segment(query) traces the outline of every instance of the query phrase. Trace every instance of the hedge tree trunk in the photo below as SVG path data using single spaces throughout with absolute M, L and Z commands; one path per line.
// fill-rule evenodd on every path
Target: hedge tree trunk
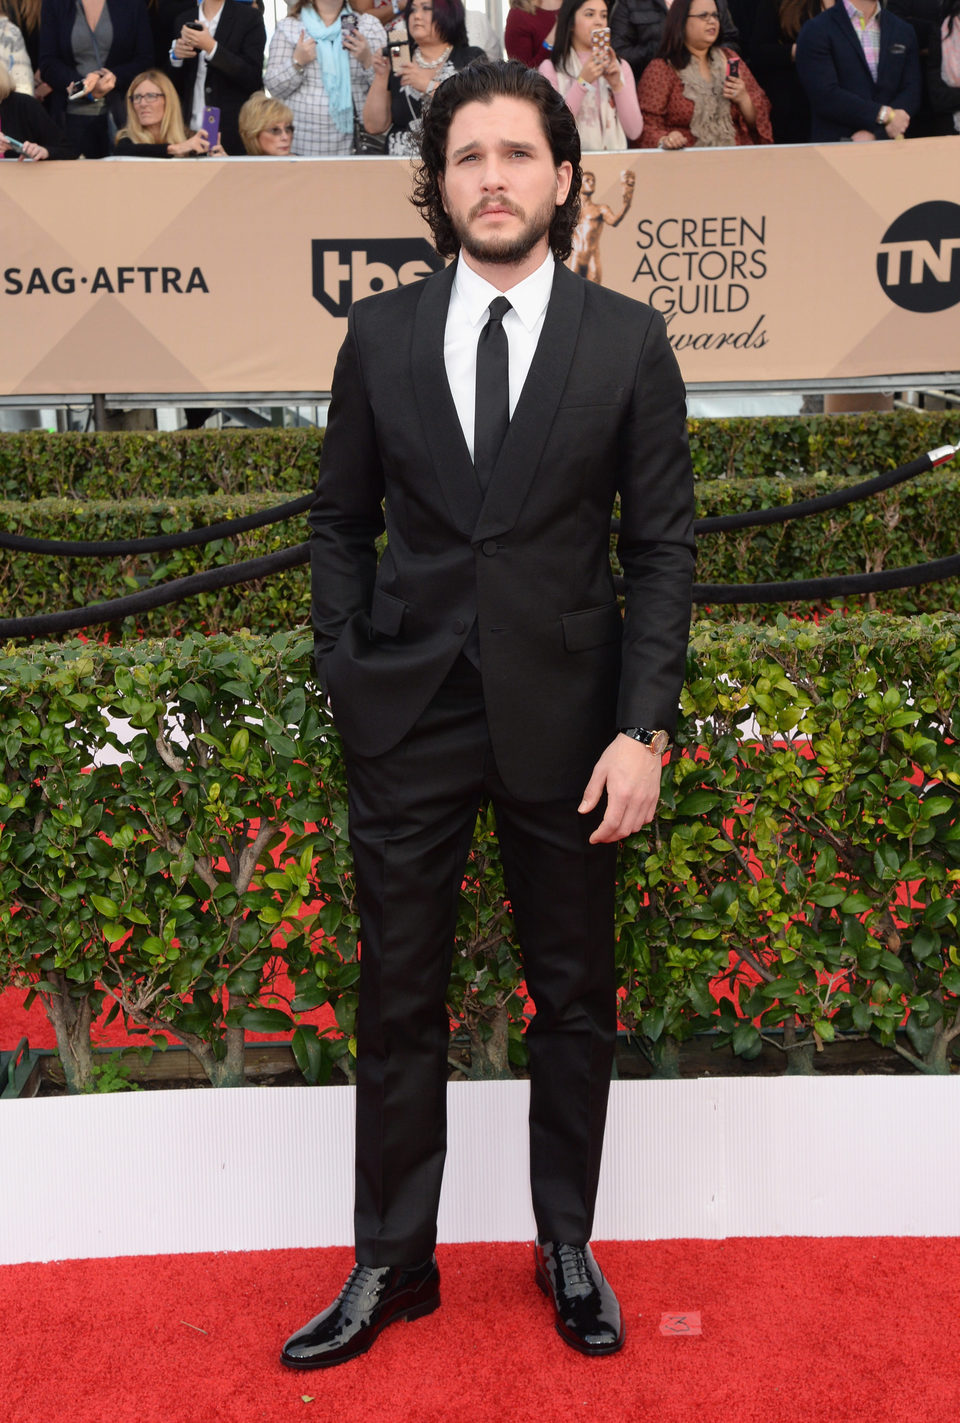
M 680 1078 L 680 1040 L 668 1034 L 664 1034 L 655 1041 L 646 1038 L 643 1045 L 653 1068 L 651 1076 L 656 1080 L 672 1080 Z
M 50 982 L 56 985 L 57 992 L 52 994 L 41 992 L 39 995 L 55 1031 L 58 1050 L 65 1076 L 68 1093 L 75 1094 L 91 1091 L 94 1080 L 94 1063 L 90 1032 L 93 1015 L 93 1003 L 88 996 L 71 997 L 69 981 L 61 974 L 53 973 L 48 976 Z
M 245 1033 L 242 1026 L 231 1026 L 226 1028 L 224 1035 L 227 1047 L 226 1055 L 221 1059 L 215 1059 L 210 1052 L 204 1053 L 200 1060 L 213 1087 L 231 1088 L 244 1086 L 245 1080 L 244 1066 L 245 1062 Z
M 470 1035 L 471 1080 L 498 1080 L 512 1078 L 509 1057 L 509 1015 L 506 1006 L 500 1006 L 492 1016 L 483 1020 L 491 1026 L 490 1037 L 482 1038 L 477 1028 L 472 1026 L 468 1028 Z
M 783 1045 L 786 1052 L 786 1075 L 816 1075 L 815 1046 L 812 1042 L 798 1042 L 796 1022 L 788 1019 L 783 1023 Z

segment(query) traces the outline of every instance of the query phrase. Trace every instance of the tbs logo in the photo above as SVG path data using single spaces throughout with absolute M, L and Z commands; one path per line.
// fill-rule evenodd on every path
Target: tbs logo
M 877 276 L 886 294 L 899 307 L 915 313 L 933 313 L 946 310 L 960 302 L 960 206 L 946 201 L 930 201 L 915 206 L 900 215 L 885 232 L 877 257 Z
M 345 317 L 352 303 L 364 297 L 423 279 L 444 266 L 443 260 L 424 238 L 407 239 L 377 239 L 361 241 L 312 240 L 313 297 L 334 317 Z

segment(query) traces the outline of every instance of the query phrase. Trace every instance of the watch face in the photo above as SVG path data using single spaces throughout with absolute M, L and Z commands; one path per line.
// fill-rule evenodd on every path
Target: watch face
M 649 744 L 652 751 L 659 755 L 664 754 L 669 746 L 669 734 L 664 730 L 658 730 L 653 735 Z

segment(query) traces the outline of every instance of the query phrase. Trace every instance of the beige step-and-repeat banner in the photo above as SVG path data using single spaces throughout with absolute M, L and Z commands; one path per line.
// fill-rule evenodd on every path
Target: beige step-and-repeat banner
M 351 300 L 423 277 L 441 264 L 409 199 L 410 169 L 404 160 L 244 160 L 0 163 L 0 396 L 327 392 Z M 960 371 L 960 140 L 951 137 L 900 143 L 587 156 L 585 160 L 585 201 L 572 262 L 584 277 L 651 303 L 663 313 L 686 380 L 695 384 L 813 381 Z

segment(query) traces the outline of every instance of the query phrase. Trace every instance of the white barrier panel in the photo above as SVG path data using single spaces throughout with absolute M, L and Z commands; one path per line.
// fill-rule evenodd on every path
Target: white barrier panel
M 228 1091 L 172 1091 L 10 1102 L 0 1104 L 0 1264 L 67 1258 L 342 1245 L 352 1242 L 353 1089 L 248 1088 Z M 614 1082 L 594 1236 L 599 1239 L 712 1238 L 771 1235 L 960 1235 L 960 1081 L 956 1078 L 860 1077 Z M 452 1084 L 449 1090 L 450 1146 L 439 1221 L 441 1241 L 525 1240 L 534 1234 L 527 1181 L 527 1083 Z

